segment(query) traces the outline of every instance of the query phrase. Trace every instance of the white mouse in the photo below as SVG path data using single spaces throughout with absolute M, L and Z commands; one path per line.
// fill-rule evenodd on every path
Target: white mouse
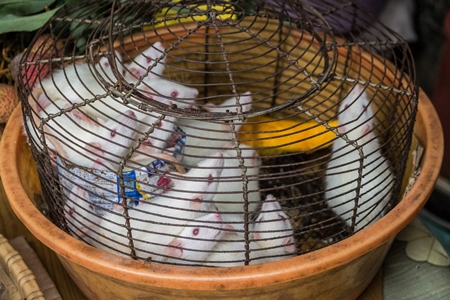
M 388 160 L 381 154 L 380 143 L 374 131 L 375 118 L 366 93 L 361 85 L 356 85 L 345 98 L 340 105 L 338 121 L 338 132 L 346 135 L 349 140 L 357 143 L 363 154 L 362 162 L 359 152 L 355 146 L 347 143 L 342 137 L 337 137 L 333 143 L 331 157 L 327 165 L 325 181 L 326 186 L 325 197 L 330 208 L 345 221 L 347 225 L 353 227 L 354 232 L 362 229 L 382 217 L 388 207 L 392 192 L 393 184 L 393 176 Z M 362 167 L 361 185 L 358 199 L 357 194 L 359 171 Z M 353 217 L 355 222 L 353 225 Z
M 165 141 L 173 134 L 175 119 L 169 116 L 162 117 L 159 113 L 152 113 L 141 110 L 136 106 L 132 104 L 125 105 L 121 99 L 117 99 L 110 96 L 105 96 L 106 90 L 93 70 L 95 68 L 99 74 L 113 85 L 117 80 L 108 57 L 102 57 L 96 65 L 92 66 L 87 63 L 79 63 L 68 65 L 61 69 L 53 72 L 51 76 L 41 82 L 33 91 L 36 96 L 38 108 L 44 103 L 65 99 L 69 104 L 82 103 L 86 100 L 92 100 L 97 95 L 104 95 L 78 108 L 94 118 L 110 119 L 126 110 L 132 110 L 136 116 L 138 122 L 136 139 L 141 139 L 149 133 L 148 139 L 143 141 L 142 152 L 160 153 L 166 148 Z M 191 106 L 198 94 L 197 90 L 162 79 L 155 79 L 152 90 L 144 88 L 145 94 L 159 102 L 175 101 L 179 97 L 182 104 L 184 98 L 189 99 L 187 106 Z M 116 65 L 119 73 L 123 72 L 122 57 L 116 51 Z M 166 127 L 160 127 L 160 118 L 166 119 L 163 122 Z
M 224 232 L 222 229 L 224 225 L 220 213 L 210 213 L 198 218 L 191 222 L 187 223 L 179 235 L 168 244 L 164 252 L 164 256 L 159 259 L 153 256 L 153 261 L 162 261 L 168 263 L 175 263 L 187 265 L 198 264 L 202 263 L 210 254 L 210 252 L 222 237 Z
M 146 78 L 152 79 L 156 78 L 162 75 L 165 68 L 165 61 L 166 59 L 165 50 L 161 42 L 156 42 L 151 46 L 143 51 L 132 60 L 132 62 L 125 64 L 124 73 L 124 77 L 127 81 L 131 83 L 135 83 L 141 78 L 148 77 Z
M 224 234 L 222 240 L 218 242 L 212 250 L 211 254 L 207 257 L 204 263 L 205 266 L 227 267 L 240 266 L 244 266 L 246 258 L 246 245 L 244 236 L 237 233 L 229 232 Z M 262 249 L 258 244 L 253 241 L 249 241 L 249 264 L 264 263 L 269 261 L 270 254 L 266 255 L 266 250 Z
M 91 232 L 93 228 L 97 228 L 100 221 L 100 216 L 95 211 L 93 203 L 90 200 L 87 191 L 75 185 L 70 192 L 68 199 L 65 202 L 63 210 L 66 222 L 71 235 L 90 244 L 92 236 Z
M 156 223 L 164 223 L 167 231 L 171 224 L 177 225 L 186 223 L 185 219 L 192 220 L 203 215 L 207 211 L 217 212 L 217 209 L 212 199 L 216 192 L 218 187 L 224 163 L 223 154 L 219 152 L 212 157 L 204 160 L 189 170 L 186 174 L 172 173 L 167 174 L 173 185 L 167 192 L 151 201 L 148 205 L 154 208 L 155 214 L 150 213 L 152 220 Z
M 143 141 L 144 146 L 141 150 L 145 152 L 156 153 L 161 153 L 166 147 L 166 141 L 174 133 L 176 120 L 174 117 L 168 116 L 163 117 L 159 114 L 155 112 L 146 112 L 131 104 L 125 105 L 122 101 L 108 96 L 97 100 L 96 101 L 78 108 L 94 118 L 110 119 L 126 110 L 133 110 L 137 121 L 136 132 L 137 130 L 136 139 L 143 139 L 148 132 L 148 138 Z M 199 91 L 161 79 L 155 79 L 155 91 L 147 91 L 146 95 L 158 101 L 170 101 L 164 98 L 166 96 L 175 101 L 176 98 L 184 98 L 191 99 L 189 105 L 193 104 L 193 99 L 197 97 Z M 80 96 L 71 94 L 66 95 L 69 103 L 81 103 L 85 99 L 82 97 L 92 98 L 92 95 L 87 95 L 84 88 L 84 93 L 80 93 Z M 102 58 L 99 62 L 101 69 L 111 76 L 113 72 L 109 63 L 106 58 Z M 50 98 L 56 95 L 45 95 L 43 92 L 38 99 L 38 103 L 49 102 L 47 98 L 54 99 L 56 98 Z M 103 88 L 95 84 L 95 80 L 91 78 L 94 83 L 90 83 L 98 94 L 104 93 Z M 76 79 L 74 85 L 78 84 Z M 79 85 L 85 82 L 78 82 Z M 86 68 L 84 64 L 83 70 Z
M 201 160 L 211 155 L 217 151 L 222 151 L 228 144 L 232 143 L 234 138 L 231 125 L 220 121 L 204 121 L 189 119 L 183 119 L 179 118 L 178 122 L 181 129 L 186 134 L 186 140 L 180 160 L 188 167 L 197 163 Z M 247 92 L 240 97 L 245 105 L 242 106 L 243 112 L 250 110 L 252 98 L 249 92 Z M 237 121 L 235 124 L 234 129 L 237 133 L 242 125 L 242 121 Z M 227 108 L 219 106 L 212 109 L 215 111 L 220 111 L 225 112 Z M 237 100 L 233 97 L 234 98 L 225 101 L 228 103 Z
M 161 77 L 165 68 L 165 61 L 166 59 L 165 50 L 161 42 L 156 42 L 133 59 L 133 61 L 125 65 L 125 70 L 124 77 L 129 83 L 133 83 L 142 92 L 153 99 L 168 105 L 176 104 L 178 108 L 185 108 L 193 106 L 198 95 L 198 90 L 173 81 L 170 81 Z
M 266 200 L 263 202 L 262 207 L 254 223 L 250 225 L 249 248 L 250 249 L 249 256 L 250 259 L 249 264 L 253 264 L 276 261 L 281 259 L 296 256 L 296 248 L 293 233 L 293 228 L 286 213 L 282 211 L 281 206 L 276 198 L 271 195 L 267 195 Z M 224 267 L 244 265 L 245 259 L 245 239 L 243 234 L 236 231 L 231 231 L 224 235 L 224 239 L 216 244 L 211 255 L 206 259 L 206 265 L 211 266 L 220 266 Z
M 218 154 L 212 158 L 201 162 L 197 167 L 191 169 L 187 174 L 172 174 L 173 186 L 165 193 L 153 198 L 151 202 L 142 202 L 128 211 L 129 223 L 137 258 L 147 260 L 157 259 L 163 255 L 168 244 L 179 235 L 187 223 L 206 214 L 218 211 L 212 201 L 212 197 L 216 191 L 223 163 L 222 153 Z M 125 226 L 126 222 L 123 208 L 119 203 L 113 211 L 107 211 L 104 215 L 105 220 L 100 223 L 98 239 L 93 242 L 93 246 L 122 255 L 127 255 L 131 253 L 127 230 Z
M 35 144 L 42 146 L 40 132 L 33 128 L 39 128 L 42 119 L 49 118 L 48 122 L 44 125 L 45 138 L 50 149 L 57 152 L 61 156 L 70 162 L 76 165 L 89 168 L 108 169 L 116 170 L 122 158 L 129 150 L 135 139 L 136 117 L 133 112 L 129 110 L 107 121 L 92 119 L 76 109 L 58 116 L 54 116 L 62 111 L 61 110 L 69 108 L 65 100 L 59 100 L 47 106 L 31 121 L 35 122 L 34 126 L 28 118 L 28 126 L 31 126 L 31 138 Z
M 67 65 L 56 71 L 36 85 L 35 89 L 42 90 L 41 97 L 46 97 L 53 101 L 64 99 L 70 103 L 79 103 L 86 99 L 92 99 L 97 95 L 102 95 L 107 92 L 96 73 L 111 84 L 114 84 L 117 80 L 107 57 L 102 57 L 97 64 L 91 65 L 87 62 L 80 62 Z M 116 65 L 118 68 L 118 72 L 123 72 L 122 59 L 119 53 L 115 52 Z
M 142 139 L 142 144 L 138 151 L 142 155 L 134 154 L 134 159 L 140 161 L 145 160 L 152 161 L 151 157 L 145 154 L 158 153 L 162 153 L 166 148 L 167 140 L 171 138 L 175 130 L 176 118 L 169 116 L 163 117 L 156 113 L 148 113 L 140 110 L 133 106 L 126 106 L 114 101 L 103 107 L 103 117 L 107 116 L 112 119 L 117 115 L 121 115 L 121 118 L 125 118 L 129 115 L 129 119 L 115 120 L 129 125 L 133 124 L 134 132 L 129 131 L 129 137 L 135 140 Z M 32 115 L 37 123 L 41 123 L 37 117 L 35 112 L 39 112 L 39 116 L 48 116 L 44 109 L 50 106 L 51 113 L 56 113 L 60 110 L 70 105 L 62 99 L 54 101 L 59 104 L 55 107 L 49 105 L 54 102 L 36 90 L 34 97 L 29 97 L 29 102 L 32 109 Z M 90 152 L 99 155 L 107 149 L 100 144 L 94 142 L 95 147 L 89 146 Z M 24 121 L 32 133 L 33 137 L 39 136 L 38 131 L 29 121 L 29 117 L 25 116 Z M 65 130 L 69 131 L 68 128 L 76 130 L 71 124 L 69 119 L 68 126 L 64 126 Z M 91 118 L 99 121 L 103 121 L 99 114 L 93 114 L 98 116 Z M 100 101 L 94 106 L 101 107 L 103 102 Z M 75 135 L 79 132 L 68 133 L 68 135 Z M 86 114 L 84 120 L 91 120 Z M 91 113 L 94 111 L 86 110 Z M 111 120 L 107 122 L 116 122 Z M 25 129 L 23 133 L 27 134 Z M 121 113 L 126 110 L 125 114 Z M 84 162 L 82 165 L 87 166 Z M 78 116 L 82 116 L 79 112 Z M 148 136 L 147 140 L 144 136 Z
M 243 169 L 241 169 L 240 162 L 236 150 L 231 148 L 231 145 L 227 145 L 228 149 L 222 151 L 224 158 L 224 166 L 221 176 L 221 180 L 217 189 L 217 193 L 213 198 L 216 206 L 221 213 L 224 220 L 234 226 L 237 231 L 244 231 L 245 207 Z M 261 163 L 258 153 L 252 148 L 245 144 L 241 144 L 240 146 L 243 165 L 246 171 L 246 176 L 248 181 L 247 185 L 248 213 L 252 214 L 259 207 L 261 202 L 259 188 L 259 170 Z M 251 220 L 251 214 L 247 219 Z
M 253 237 L 255 242 L 262 248 L 267 250 L 271 255 L 271 261 L 288 257 L 295 255 L 296 249 L 293 233 L 293 227 L 287 214 L 283 211 L 279 202 L 273 195 L 269 194 L 266 198 L 256 219 L 253 228 Z
M 131 109 L 135 113 L 138 122 L 137 129 L 137 139 L 142 139 L 148 133 L 148 139 L 144 140 L 143 142 L 147 149 L 142 148 L 142 152 L 158 153 L 162 153 L 166 148 L 167 141 L 175 131 L 177 120 L 175 117 L 167 115 L 163 116 L 156 112 L 149 112 L 142 110 L 132 104 L 126 105 L 115 100 L 107 102 L 102 100 L 94 103 L 84 109 L 85 112 L 88 107 L 91 107 L 88 112 L 93 116 L 100 117 L 104 117 L 113 115 L 125 109 Z M 189 107 L 193 105 L 198 93 L 196 89 L 189 88 L 182 85 L 171 82 L 167 80 L 157 78 L 152 80 L 152 90 L 146 86 L 142 85 L 143 89 L 141 91 L 149 97 L 159 102 L 171 105 L 175 103 L 182 108 Z

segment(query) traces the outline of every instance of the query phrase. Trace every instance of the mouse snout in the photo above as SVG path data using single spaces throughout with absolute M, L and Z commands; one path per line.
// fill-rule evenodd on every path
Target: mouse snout
M 199 93 L 197 89 L 192 89 L 191 98 L 197 98 L 197 97 Z
M 214 216 L 214 220 L 218 221 L 222 221 L 222 217 L 221 217 L 220 213 L 215 213 Z
M 223 153 L 221 152 L 217 152 L 212 156 L 216 157 L 221 158 L 223 157 Z

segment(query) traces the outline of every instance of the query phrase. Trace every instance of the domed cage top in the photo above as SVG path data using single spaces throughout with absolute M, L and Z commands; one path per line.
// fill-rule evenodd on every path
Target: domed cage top
M 329 245 L 365 228 L 380 218 L 395 205 L 405 187 L 402 181 L 412 137 L 417 104 L 417 92 L 411 55 L 405 42 L 354 3 L 338 1 L 275 1 L 267 0 L 173 1 L 88 1 L 60 10 L 40 31 L 21 61 L 20 88 L 24 117 L 24 130 L 36 161 L 44 195 L 52 221 L 73 236 L 101 249 L 137 259 L 165 263 L 190 265 L 229 266 L 267 262 L 297 255 Z

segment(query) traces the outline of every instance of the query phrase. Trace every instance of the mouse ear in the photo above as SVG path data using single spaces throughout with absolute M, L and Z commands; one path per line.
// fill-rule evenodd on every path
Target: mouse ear
M 345 134 L 346 132 L 346 127 L 344 125 L 340 124 L 336 127 L 334 128 L 341 134 Z M 340 114 L 339 117 L 341 116 Z M 342 123 L 341 121 L 340 123 Z
M 91 153 L 99 155 L 104 155 L 104 151 L 102 149 L 102 145 L 99 143 L 91 142 L 93 143 L 87 143 L 85 146 L 85 150 Z
M 36 111 L 39 112 L 42 110 L 44 110 L 47 106 L 51 104 L 51 102 L 49 98 L 43 93 L 41 94 L 40 94 L 37 100 Z
M 96 122 L 85 114 L 80 111 L 81 110 L 75 109 L 70 112 L 73 117 L 81 121 L 82 121 L 97 125 L 96 124 Z M 70 107 L 70 104 L 69 105 Z
M 97 157 L 90 167 L 91 168 L 98 168 L 103 161 L 101 157 L 105 156 L 104 155 L 104 151 L 102 149 L 102 145 L 99 143 L 88 143 L 85 145 L 85 149 L 88 153 L 89 154 L 93 154 Z
M 143 162 L 149 161 L 149 156 L 146 154 L 145 153 L 150 152 L 149 149 L 153 149 L 152 148 L 146 145 L 141 144 L 138 149 L 144 153 L 139 153 L 136 152 L 132 155 L 131 160 L 137 162 L 138 162 L 145 161 Z
M 368 134 L 369 134 L 371 128 L 370 124 L 364 124 L 364 126 L 362 128 L 362 136 L 364 136 Z
M 123 213 L 124 209 L 122 204 L 116 203 L 113 206 L 113 211 Z
M 190 209 L 196 210 L 200 210 L 203 202 L 203 197 L 201 195 L 197 195 L 193 197 L 189 204 Z
M 240 103 L 243 109 L 243 112 L 247 112 L 251 110 L 252 106 L 253 96 L 252 98 L 251 93 L 252 92 L 248 91 L 247 92 L 241 95 L 240 96 Z
M 163 44 L 160 42 L 156 42 L 148 49 L 151 49 L 151 53 L 150 55 L 153 60 L 159 58 L 163 55 L 165 50 Z M 152 78 L 152 77 L 156 79 L 157 75 L 163 75 L 162 74 L 165 68 L 165 64 L 166 56 L 163 57 L 163 58 L 159 60 L 158 64 L 152 68 L 152 73 L 153 71 L 156 75 L 155 75 L 150 72 L 149 73 L 149 77 Z M 151 64 L 155 62 L 153 61 L 149 63 Z
M 284 238 L 282 243 L 284 246 L 284 251 L 286 254 L 290 254 L 295 252 L 296 250 L 295 244 L 292 241 L 291 237 L 288 237 Z
M 223 232 L 224 235 L 229 236 L 239 236 L 239 235 L 236 231 L 235 227 L 230 224 L 225 224 L 223 228 L 227 230 Z
M 134 78 L 135 79 L 137 80 L 138 79 L 143 75 L 144 71 L 145 70 L 134 67 L 130 67 L 129 69 L 129 73 L 131 73 Z
M 161 53 L 165 51 L 163 50 L 165 50 L 163 45 L 162 42 L 158 41 L 159 42 L 155 42 L 152 46 L 153 48 L 158 49 Z
M 182 241 L 176 238 L 177 239 L 172 240 L 165 249 L 165 254 L 172 257 L 181 257 L 183 253 L 183 246 Z
M 101 169 L 103 161 L 103 160 L 99 158 L 97 158 L 89 167 L 89 168 L 94 169 Z

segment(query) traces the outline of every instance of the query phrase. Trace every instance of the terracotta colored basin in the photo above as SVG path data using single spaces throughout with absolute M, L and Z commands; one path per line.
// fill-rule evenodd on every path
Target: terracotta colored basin
M 36 169 L 25 163 L 31 155 L 21 131 L 22 114 L 19 106 L 15 111 L 6 128 L 1 144 L 1 155 L 0 174 L 12 208 L 23 223 L 40 241 L 56 252 L 65 267 L 83 292 L 91 299 L 146 299 L 254 299 L 257 295 L 258 299 L 352 299 L 357 297 L 370 283 L 381 264 L 396 234 L 412 220 L 427 201 L 437 179 L 443 155 L 443 138 L 440 122 L 431 103 L 425 94 L 421 91 L 415 131 L 416 136 L 425 148 L 422 171 L 410 193 L 388 214 L 370 227 L 340 242 L 316 251 L 293 258 L 271 263 L 243 267 L 221 268 L 179 267 L 145 263 L 114 255 L 94 248 L 75 239 L 51 223 L 33 204 L 29 197 L 40 190 Z

